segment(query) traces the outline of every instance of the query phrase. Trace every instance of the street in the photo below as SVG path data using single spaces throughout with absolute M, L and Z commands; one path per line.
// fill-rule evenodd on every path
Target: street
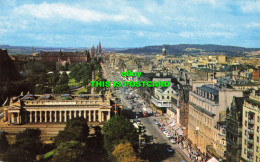
M 159 118 L 160 117 L 156 117 L 150 116 L 151 117 L 141 118 L 140 119 L 142 123 L 146 128 L 146 134 L 152 136 L 156 138 L 155 143 L 151 144 L 147 144 L 143 151 L 141 155 L 144 159 L 148 159 L 150 161 L 155 161 L 155 162 L 159 161 L 180 162 L 183 160 L 187 161 L 185 162 L 190 162 L 190 159 L 185 154 L 178 146 L 178 144 L 171 144 L 170 140 L 169 140 L 153 122 L 153 120 Z M 112 68 L 107 65 L 103 64 L 102 68 L 103 68 L 105 76 L 104 77 L 108 80 L 112 82 L 113 81 L 121 81 L 123 84 L 123 79 L 119 78 L 121 77 L 116 75 L 111 75 L 110 71 Z M 131 105 L 125 98 L 126 95 L 122 87 L 118 87 L 120 88 L 116 90 L 117 96 L 121 98 L 122 104 L 126 106 L 124 107 L 130 108 Z M 133 111 L 131 116 L 135 117 L 137 112 L 141 109 L 140 108 L 134 107 Z M 167 150 L 170 146 L 173 150 L 173 152 L 168 152 Z M 142 98 L 137 101 L 144 101 Z M 106 69 L 111 69 L 109 70 Z

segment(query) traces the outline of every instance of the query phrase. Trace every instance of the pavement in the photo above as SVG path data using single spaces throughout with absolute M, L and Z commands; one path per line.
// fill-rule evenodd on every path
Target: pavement
M 146 128 L 146 134 L 149 135 L 153 136 L 154 139 L 155 137 L 154 144 L 146 145 L 149 149 L 147 153 L 150 156 L 148 157 L 149 161 L 180 162 L 183 160 L 187 162 L 190 162 L 195 159 L 196 156 L 190 154 L 191 158 L 188 157 L 189 153 L 194 152 L 194 155 L 195 151 L 187 147 L 183 148 L 181 144 L 172 144 L 170 141 L 153 122 L 154 119 L 161 122 L 161 124 L 165 124 L 167 129 L 172 130 L 172 129 L 169 125 L 169 118 L 166 116 L 149 116 L 151 117 L 141 118 L 140 119 L 142 123 Z M 129 102 L 125 99 L 125 92 L 123 92 L 122 87 L 117 91 L 116 92 L 123 102 L 123 104 L 124 104 L 128 107 L 130 106 Z M 123 82 L 123 80 L 119 77 L 115 75 L 112 76 L 110 73 L 106 73 L 108 74 L 105 78 L 110 81 L 119 81 Z M 141 108 L 146 107 L 148 110 L 148 114 L 152 114 L 153 110 L 151 109 L 149 104 L 144 101 L 142 98 L 137 101 L 143 104 Z M 167 151 L 167 147 L 171 147 L 174 151 L 172 154 Z M 104 65 L 105 70 L 106 69 L 111 69 L 108 65 Z M 137 112 L 140 108 L 136 108 L 133 111 Z

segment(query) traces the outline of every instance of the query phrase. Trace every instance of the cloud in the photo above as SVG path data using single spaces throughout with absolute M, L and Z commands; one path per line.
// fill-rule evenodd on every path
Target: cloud
M 129 10 L 123 10 L 119 13 L 114 14 L 110 13 L 104 13 L 106 12 L 92 10 L 87 8 L 75 5 L 76 6 L 59 3 L 50 3 L 44 2 L 40 4 L 28 4 L 17 7 L 14 10 L 14 12 L 20 15 L 27 15 L 43 19 L 50 19 L 55 18 L 60 19 L 60 18 L 80 21 L 81 22 L 91 22 L 112 21 L 117 22 L 134 23 L 148 25 L 152 24 L 151 23 L 148 19 L 139 12 L 133 9 L 129 8 L 127 9 Z
M 246 27 L 251 28 L 256 28 L 260 29 L 260 23 L 253 22 L 248 24 L 247 23 Z
M 241 4 L 241 8 L 244 13 L 260 13 L 260 0 L 255 0 L 257 1 L 242 1 Z
M 184 32 L 180 32 L 179 35 L 180 36 L 184 38 L 197 38 L 201 37 L 204 38 L 202 37 L 212 38 L 221 37 L 228 38 L 236 36 L 236 34 L 228 32 L 214 31 L 196 31 L 192 32 L 186 31 L 182 31 Z

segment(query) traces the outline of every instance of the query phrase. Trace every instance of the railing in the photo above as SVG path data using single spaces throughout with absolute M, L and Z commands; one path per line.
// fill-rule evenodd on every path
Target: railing
M 254 130 L 252 129 L 248 129 L 248 131 L 250 134 L 254 134 Z
M 253 144 L 254 142 L 254 140 L 250 139 L 248 139 L 248 143 Z
M 250 124 L 254 124 L 254 120 L 248 120 L 249 125 Z
M 249 153 L 253 153 L 253 149 L 248 148 L 247 150 Z

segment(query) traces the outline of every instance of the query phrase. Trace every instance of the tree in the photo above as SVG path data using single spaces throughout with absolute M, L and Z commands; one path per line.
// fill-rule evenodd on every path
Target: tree
M 69 94 L 70 92 L 69 86 L 65 84 L 63 85 L 61 85 L 54 88 L 53 91 L 54 94 Z
M 134 148 L 137 148 L 138 144 L 138 134 L 136 129 L 131 122 L 124 118 L 124 117 L 116 115 L 117 116 L 112 117 L 107 123 L 106 122 L 103 128 L 104 142 L 106 150 L 110 153 L 114 150 L 114 146 L 118 144 L 123 140 L 127 140 L 128 141 L 132 144 Z
M 85 148 L 84 148 L 82 143 L 78 141 L 67 141 L 69 142 L 64 142 L 60 143 L 58 147 L 55 149 L 52 160 L 50 161 L 57 162 L 75 162 L 82 161 L 82 156 L 83 158 Z
M 35 93 L 36 94 L 44 94 L 51 93 L 51 89 L 47 87 L 43 86 L 45 85 L 39 84 L 37 86 L 36 84 Z
M 4 153 L 7 149 L 8 147 L 8 142 L 4 133 L 0 133 L 0 153 Z
M 56 70 L 53 74 L 52 73 L 48 80 L 49 84 L 53 87 L 56 85 L 59 79 L 59 74 Z
M 60 85 L 67 84 L 68 84 L 69 78 L 66 72 L 63 72 L 60 78 L 59 83 Z
M 3 157 L 3 161 L 8 162 L 26 162 L 24 161 L 28 162 L 32 161 L 33 162 L 33 159 L 28 159 L 28 153 L 24 150 L 18 149 L 20 148 L 13 147 L 9 147 L 6 152 L 5 152 Z
M 27 129 L 17 134 L 16 138 L 16 142 L 8 148 L 6 152 L 4 154 L 4 161 L 11 161 L 9 162 L 16 161 L 34 161 L 36 156 L 36 155 L 40 153 L 42 148 L 42 144 L 40 140 L 40 136 L 41 132 L 39 129 Z M 15 158 L 14 156 L 15 154 Z
M 67 142 L 73 140 L 75 141 L 86 142 L 89 134 L 89 128 L 87 124 L 87 120 L 81 117 L 77 117 L 79 118 L 74 118 L 70 120 L 66 123 L 66 126 L 63 131 L 60 131 L 58 135 L 55 138 L 55 142 L 56 146 L 63 142 Z
M 115 148 L 113 152 L 112 153 L 112 154 L 116 160 L 118 162 L 140 162 L 144 160 L 139 159 L 130 142 L 126 141 L 126 142 L 121 143 L 115 146 Z

